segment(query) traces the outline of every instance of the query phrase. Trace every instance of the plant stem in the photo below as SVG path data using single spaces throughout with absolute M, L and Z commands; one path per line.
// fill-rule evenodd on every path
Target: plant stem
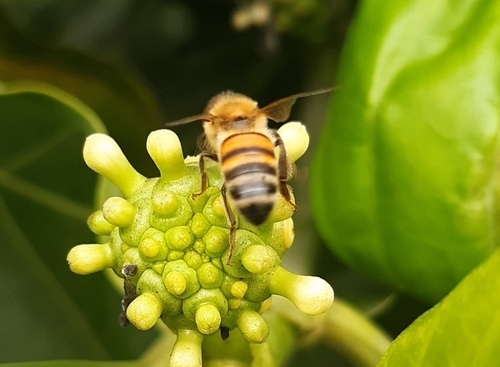
M 386 333 L 377 326 L 368 318 L 356 310 L 347 303 L 336 298 L 331 307 L 326 313 L 318 316 L 306 316 L 285 302 L 287 301 L 275 297 L 273 301 L 274 306 L 276 306 L 275 311 L 287 317 L 292 321 L 304 332 L 308 334 L 304 341 L 309 342 L 320 342 L 326 344 L 340 354 L 354 366 L 361 367 L 372 367 L 376 365 L 380 358 L 389 346 L 392 340 Z

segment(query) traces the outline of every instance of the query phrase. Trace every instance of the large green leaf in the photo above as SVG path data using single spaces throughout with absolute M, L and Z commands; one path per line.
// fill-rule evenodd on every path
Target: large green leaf
M 499 346 L 500 334 L 500 315 L 498 311 L 500 307 L 500 278 L 497 273 L 500 268 L 500 251 L 497 252 L 465 278 L 448 296 L 432 309 L 418 319 L 394 341 L 380 362 L 376 367 L 423 366 L 472 366 L 491 367 L 498 366 L 500 359 L 500 350 Z
M 497 227 L 498 223 L 497 169 L 500 99 L 500 2 L 493 0 L 442 1 L 426 0 L 377 0 L 362 3 L 346 44 L 339 73 L 340 88 L 334 97 L 312 171 L 314 209 L 319 227 L 330 248 L 347 263 L 424 300 L 433 302 L 441 298 L 468 272 L 487 257 L 498 245 Z
M 0 84 L 0 272 L 2 301 L 0 305 L 0 322 L 3 331 L 0 335 L 0 362 L 13 362 L 29 360 L 85 358 L 90 359 L 120 359 L 137 357 L 154 334 L 142 334 L 132 329 L 119 328 L 117 316 L 120 311 L 120 295 L 113 290 L 102 274 L 83 277 L 71 273 L 66 261 L 67 251 L 76 244 L 94 242 L 95 238 L 86 225 L 86 218 L 93 210 L 96 175 L 83 163 L 82 150 L 84 139 L 91 133 L 105 130 L 99 118 L 85 105 L 63 91 L 41 83 L 15 82 Z

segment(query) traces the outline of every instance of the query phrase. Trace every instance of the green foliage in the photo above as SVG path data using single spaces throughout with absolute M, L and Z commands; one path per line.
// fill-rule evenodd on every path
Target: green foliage
M 498 219 L 498 148 L 500 92 L 499 78 L 500 3 L 493 1 L 395 1 L 367 2 L 363 4 L 346 43 L 339 73 L 339 89 L 332 103 L 313 168 L 312 183 L 313 202 L 320 229 L 332 250 L 347 263 L 399 289 L 429 302 L 436 302 L 449 291 L 473 268 L 485 260 L 498 245 L 497 233 Z
M 0 333 L 3 361 L 26 355 L 25 345 L 40 346 L 29 353 L 30 358 L 44 359 L 56 355 L 60 358 L 94 358 L 103 359 L 122 355 L 121 343 L 128 344 L 130 357 L 137 353 L 151 337 L 135 335 L 132 342 L 116 324 L 116 308 L 120 299 L 109 286 L 102 275 L 95 276 L 102 281 L 95 288 L 87 286 L 60 265 L 66 257 L 69 240 L 85 242 L 94 240 L 85 225 L 86 218 L 92 210 L 97 177 L 85 168 L 80 154 L 84 139 L 91 132 L 104 131 L 104 127 L 94 112 L 70 95 L 52 86 L 37 82 L 2 82 L 0 86 L 0 140 L 2 175 L 1 182 L 1 254 L 0 258 L 2 277 L 1 287 L 4 298 L 0 319 L 8 333 Z M 58 350 L 53 354 L 45 354 L 51 349 Z M 78 345 L 71 340 L 81 340 Z M 84 307 L 90 312 L 81 312 Z
M 500 306 L 500 298 L 498 294 L 500 287 L 500 278 L 497 273 L 500 268 L 500 251 L 497 250 L 487 261 L 472 272 L 444 299 L 437 305 L 418 319 L 406 330 L 400 335 L 388 350 L 377 367 L 416 366 L 434 366 L 443 365 L 444 361 L 449 365 L 493 367 L 498 365 L 500 358 L 500 351 L 497 344 L 500 339 L 500 319 L 498 313 Z

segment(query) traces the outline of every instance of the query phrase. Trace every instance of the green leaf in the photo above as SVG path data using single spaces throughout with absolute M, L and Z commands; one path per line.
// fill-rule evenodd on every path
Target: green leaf
M 92 211 L 97 176 L 83 163 L 82 148 L 86 136 L 97 131 L 104 132 L 104 127 L 95 113 L 75 98 L 60 90 L 42 83 L 14 82 L 0 84 L 0 219 L 0 292 L 3 296 L 0 305 L 0 323 L 4 332 L 0 334 L 0 362 L 12 362 L 35 360 L 82 358 L 88 359 L 129 358 L 137 357 L 154 334 L 140 334 L 131 329 L 119 328 L 117 317 L 120 311 L 120 295 L 115 292 L 102 274 L 83 277 L 71 273 L 65 258 L 71 247 L 78 244 L 95 242 L 94 236 L 86 226 L 86 218 Z
M 495 228 L 498 224 L 498 172 L 497 168 L 500 98 L 500 47 L 500 2 L 490 0 L 446 1 L 420 0 L 363 1 L 350 32 L 342 57 L 338 81 L 340 88 L 334 97 L 312 170 L 313 207 L 320 230 L 332 251 L 348 264 L 421 299 L 434 302 L 442 297 L 474 267 L 488 257 L 499 244 Z
M 0 80 L 37 80 L 52 84 L 76 96 L 95 111 L 107 127 L 110 133 L 125 151 L 131 162 L 148 173 L 157 172 L 144 147 L 144 142 L 150 131 L 161 127 L 162 121 L 159 106 L 150 92 L 131 71 L 106 61 L 101 60 L 78 51 L 38 44 L 20 33 L 11 22 L 0 4 Z
M 432 309 L 418 319 L 396 339 L 376 367 L 407 366 L 471 366 L 492 367 L 497 366 L 500 359 L 500 350 L 497 345 L 500 338 L 500 315 L 498 311 L 500 307 L 500 278 L 497 273 L 500 268 L 500 251 L 496 251 L 488 260 L 477 268 L 460 283 L 450 294 Z

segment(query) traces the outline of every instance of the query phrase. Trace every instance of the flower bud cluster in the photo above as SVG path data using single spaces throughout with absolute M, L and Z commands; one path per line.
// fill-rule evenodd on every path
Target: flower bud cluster
M 80 274 L 88 274 L 110 268 L 119 276 L 125 278 L 125 296 L 122 304 L 124 311 L 121 320 L 123 324 L 130 323 L 142 331 L 151 328 L 160 319 L 179 336 L 171 360 L 173 366 L 180 365 L 193 358 L 196 366 L 201 359 L 192 350 L 199 351 L 203 336 L 217 332 L 221 328 L 227 330 L 237 328 L 249 343 L 263 343 L 270 332 L 261 314 L 263 307 L 272 294 L 281 295 L 291 300 L 302 312 L 313 315 L 326 311 L 333 300 L 333 290 L 323 279 L 292 274 L 281 267 L 281 258 L 293 242 L 293 205 L 280 196 L 269 218 L 263 226 L 255 227 L 239 216 L 234 249 L 230 263 L 228 263 L 230 233 L 226 211 L 220 189 L 223 183 L 218 163 L 206 161 L 207 189 L 199 195 L 201 180 L 197 157 L 184 159 L 178 137 L 170 130 L 159 130 L 151 133 L 147 142 L 148 152 L 160 171 L 160 177 L 148 179 L 137 172 L 130 164 L 114 140 L 103 134 L 95 134 L 87 138 L 84 148 L 84 157 L 88 166 L 114 183 L 121 191 L 124 197 L 111 197 L 87 219 L 89 227 L 96 235 L 107 236 L 108 242 L 101 244 L 85 244 L 74 247 L 67 256 L 71 271 Z M 288 123 L 283 126 L 282 136 L 291 160 L 297 160 L 308 147 L 308 135 L 301 123 Z M 232 212 L 237 215 L 237 208 L 231 207 Z

